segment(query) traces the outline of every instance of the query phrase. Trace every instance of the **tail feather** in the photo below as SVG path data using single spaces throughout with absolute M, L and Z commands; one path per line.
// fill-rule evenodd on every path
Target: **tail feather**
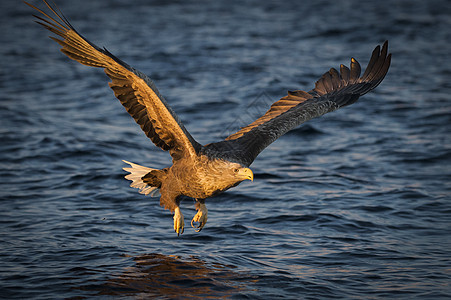
M 149 195 L 152 197 L 158 197 L 161 195 L 158 188 L 147 184 L 143 182 L 142 177 L 143 177 L 150 172 L 156 169 L 146 167 L 136 164 L 123 160 L 123 161 L 131 166 L 131 168 L 124 168 L 122 169 L 130 173 L 124 177 L 132 182 L 129 187 L 139 188 L 141 194 Z

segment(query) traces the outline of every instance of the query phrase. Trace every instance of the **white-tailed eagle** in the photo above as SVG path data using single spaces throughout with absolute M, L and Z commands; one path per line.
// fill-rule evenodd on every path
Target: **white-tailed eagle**
M 61 51 L 70 58 L 88 66 L 103 68 L 110 80 L 109 85 L 126 110 L 156 146 L 170 153 L 173 162 L 172 166 L 159 170 L 145 167 L 125 161 L 130 167 L 123 169 L 131 174 L 124 177 L 132 181 L 131 186 L 139 189 L 141 193 L 153 196 L 160 196 L 160 205 L 174 213 L 174 229 L 178 235 L 184 232 L 184 219 L 179 207 L 181 196 L 187 196 L 197 200 L 196 207 L 198 211 L 190 224 L 199 232 L 207 222 L 207 210 L 204 200 L 237 185 L 244 180 L 253 180 L 253 174 L 249 167 L 259 153 L 278 138 L 292 129 L 309 120 L 353 103 L 361 96 L 372 90 L 379 85 L 387 73 L 390 65 L 391 56 L 388 52 L 388 42 L 375 48 L 364 74 L 360 77 L 361 67 L 353 57 L 349 68 L 341 64 L 339 72 L 333 68 L 324 74 L 315 84 L 315 88 L 307 92 L 301 90 L 291 91 L 284 97 L 272 104 L 267 112 L 252 123 L 221 141 L 204 145 L 199 144 L 185 128 L 175 113 L 159 92 L 151 79 L 104 49 L 100 48 L 85 38 L 69 23 L 60 10 L 43 0 L 54 16 L 28 3 L 28 5 L 40 12 L 43 16 L 36 16 L 37 22 L 58 36 L 59 38 L 50 37 L 62 46 Z

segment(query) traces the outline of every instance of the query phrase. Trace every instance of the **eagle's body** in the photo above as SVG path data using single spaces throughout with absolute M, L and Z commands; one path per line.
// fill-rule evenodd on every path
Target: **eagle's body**
M 297 90 L 275 102 L 263 116 L 222 141 L 205 145 L 201 145 L 191 136 L 150 79 L 106 50 L 98 47 L 79 34 L 58 9 L 53 8 L 44 0 L 45 4 L 56 15 L 52 17 L 31 4 L 27 4 L 42 13 L 47 19 L 37 16 L 39 23 L 63 39 L 52 38 L 62 46 L 61 51 L 72 59 L 88 66 L 103 68 L 112 81 L 108 84 L 122 104 L 156 146 L 170 153 L 173 163 L 170 167 L 158 170 L 127 162 L 131 167 L 123 168 L 130 173 L 125 177 L 132 181 L 131 186 L 139 189 L 142 194 L 160 196 L 160 205 L 174 213 L 174 229 L 179 235 L 184 231 L 184 220 L 179 208 L 181 195 L 197 199 L 196 207 L 198 211 L 191 223 L 198 222 L 196 229 L 200 232 L 207 220 L 207 211 L 204 200 L 237 185 L 244 180 L 253 180 L 253 174 L 249 167 L 260 152 L 282 135 L 304 122 L 355 102 L 363 95 L 378 86 L 387 73 L 390 65 L 391 55 L 387 53 L 388 47 L 387 42 L 375 48 L 364 74 L 360 76 L 361 69 L 357 60 L 351 59 L 351 68 L 341 65 L 339 71 L 332 69 L 324 74 L 316 83 L 315 88 L 308 92 Z
M 253 179 L 252 174 L 246 175 L 249 169 L 245 169 L 240 173 L 241 165 L 220 159 L 210 159 L 204 155 L 199 155 L 198 157 L 192 158 L 186 158 L 176 161 L 171 167 L 160 170 L 151 171 L 142 178 L 142 182 L 148 185 L 158 187 L 160 190 L 162 200 L 160 200 L 162 205 L 171 210 L 175 208 L 173 202 L 165 199 L 184 195 L 196 199 L 204 199 L 213 196 L 234 186 L 241 181 L 236 181 L 236 176 L 244 174 L 242 180 L 247 179 Z

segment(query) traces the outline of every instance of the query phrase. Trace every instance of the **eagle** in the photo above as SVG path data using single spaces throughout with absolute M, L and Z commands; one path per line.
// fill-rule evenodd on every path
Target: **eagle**
M 43 15 L 32 15 L 37 18 L 36 22 L 59 37 L 49 37 L 62 46 L 61 51 L 70 58 L 84 65 L 101 68 L 111 80 L 109 85 L 117 98 L 151 141 L 158 147 L 168 152 L 172 158 L 172 165 L 162 169 L 155 169 L 124 161 L 129 167 L 123 168 L 128 174 L 124 177 L 131 181 L 130 187 L 139 189 L 140 193 L 154 197 L 160 197 L 160 205 L 173 213 L 174 229 L 178 236 L 184 232 L 184 217 L 180 210 L 180 203 L 183 196 L 195 199 L 197 212 L 190 223 L 197 233 L 205 226 L 208 216 L 205 200 L 238 185 L 243 181 L 255 179 L 253 173 L 249 167 L 262 150 L 288 131 L 309 120 L 354 103 L 363 95 L 377 87 L 387 74 L 391 60 L 387 41 L 375 48 L 364 73 L 361 76 L 361 68 L 356 59 L 351 58 L 350 68 L 342 64 L 339 71 L 332 68 L 317 81 L 314 88 L 307 92 L 302 90 L 288 91 L 287 95 L 272 104 L 264 114 L 253 122 L 227 137 L 222 141 L 201 145 L 191 135 L 150 78 L 112 54 L 105 48 L 100 48 L 81 35 L 70 23 L 58 7 L 43 0 L 49 10 L 48 13 L 29 3 L 25 3 Z

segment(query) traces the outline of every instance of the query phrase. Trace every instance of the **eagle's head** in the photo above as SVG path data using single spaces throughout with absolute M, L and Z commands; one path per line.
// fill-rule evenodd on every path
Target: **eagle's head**
M 254 176 L 252 170 L 246 167 L 238 166 L 234 167 L 233 168 L 233 175 L 236 179 L 236 180 L 240 182 L 245 180 L 249 180 L 253 181 Z
M 226 160 L 218 159 L 214 161 L 213 166 L 211 164 L 210 172 L 210 176 L 214 177 L 216 184 L 220 184 L 221 181 L 224 185 L 226 187 L 234 186 L 245 180 L 249 180 L 253 181 L 254 176 L 252 170 L 238 163 L 228 161 Z

